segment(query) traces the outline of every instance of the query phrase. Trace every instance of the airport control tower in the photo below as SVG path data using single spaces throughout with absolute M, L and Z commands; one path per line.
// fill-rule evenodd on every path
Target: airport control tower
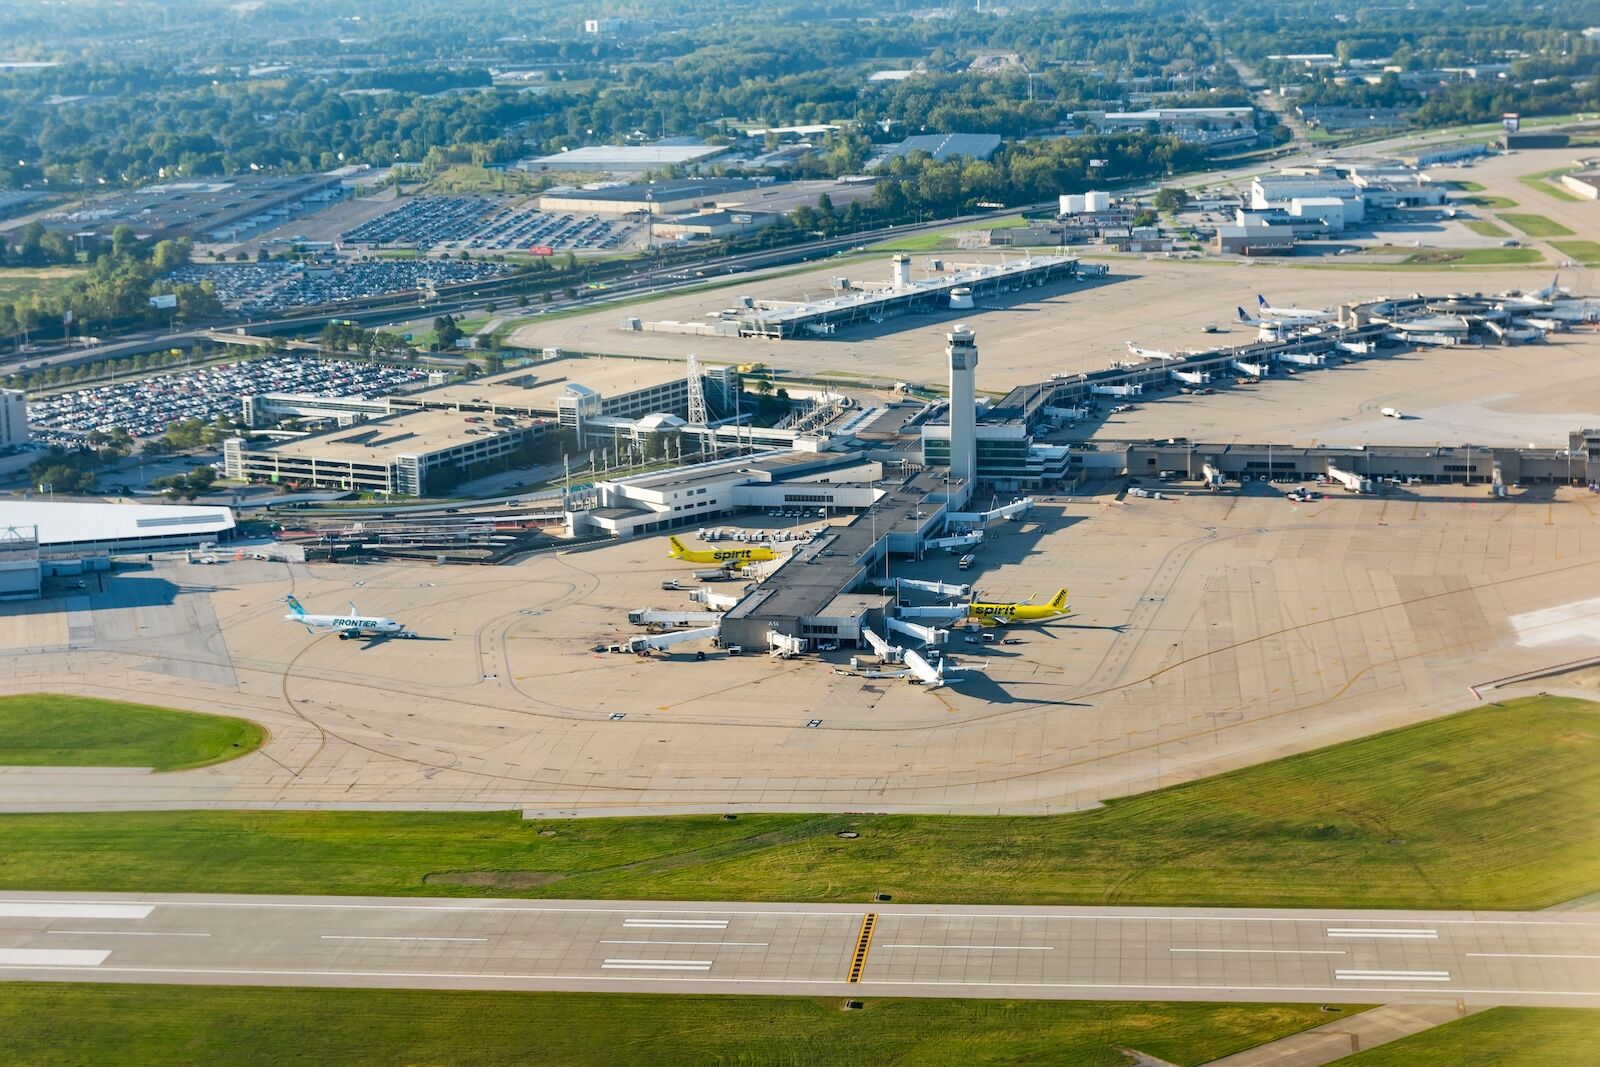
M 957 324 L 947 335 L 947 353 L 949 360 L 950 471 L 952 478 L 960 478 L 970 485 L 976 476 L 975 374 L 978 358 L 974 334 L 965 324 Z

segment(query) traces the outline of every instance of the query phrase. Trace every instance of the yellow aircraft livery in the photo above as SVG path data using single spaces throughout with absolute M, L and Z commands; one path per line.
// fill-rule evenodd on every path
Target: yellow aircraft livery
M 968 605 L 968 617 L 988 626 L 1025 622 L 1041 622 L 1068 614 L 1067 589 L 1062 587 L 1046 605 L 1036 605 L 1021 603 L 991 603 L 973 602 Z
M 764 546 L 736 549 L 690 550 L 676 537 L 670 537 L 670 557 L 692 563 L 742 567 L 753 562 L 774 560 L 780 558 L 772 548 Z

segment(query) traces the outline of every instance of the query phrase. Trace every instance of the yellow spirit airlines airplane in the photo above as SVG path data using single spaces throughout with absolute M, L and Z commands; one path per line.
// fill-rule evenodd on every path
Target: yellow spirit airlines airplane
M 1042 622 L 1067 615 L 1069 611 L 1066 588 L 1061 588 L 1046 605 L 1035 605 L 1024 603 L 987 603 L 975 601 L 967 605 L 967 617 L 987 626 L 997 626 L 1018 623 Z
M 713 564 L 721 566 L 742 567 L 755 562 L 775 560 L 780 557 L 772 548 L 764 546 L 736 549 L 694 550 L 687 547 L 676 537 L 669 537 L 671 558 L 697 564 Z

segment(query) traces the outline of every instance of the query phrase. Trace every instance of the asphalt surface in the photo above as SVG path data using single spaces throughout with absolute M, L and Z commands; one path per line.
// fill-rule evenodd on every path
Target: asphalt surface
M 1600 914 L 894 905 L 851 905 L 0 893 L 0 979 L 258 985 L 966 997 L 1378 1003 L 1385 1002 L 1600 1006 Z

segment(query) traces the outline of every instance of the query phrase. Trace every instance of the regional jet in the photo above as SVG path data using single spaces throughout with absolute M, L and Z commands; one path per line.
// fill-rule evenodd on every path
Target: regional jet
M 949 674 L 961 672 L 981 672 L 981 668 L 949 666 L 946 659 L 941 658 L 936 666 L 915 650 L 907 650 L 903 653 L 906 669 L 895 671 L 871 671 L 862 673 L 862 677 L 878 679 L 905 678 L 912 684 L 920 685 L 929 690 L 940 688 L 950 684 Z
M 349 606 L 351 612 L 346 616 L 308 614 L 295 596 L 291 595 L 285 598 L 291 612 L 283 618 L 304 625 L 308 632 L 327 631 L 337 631 L 341 641 L 365 636 L 381 638 L 414 636 L 402 624 L 387 618 L 361 616 L 353 602 Z
M 1067 600 L 1068 590 L 1062 587 L 1046 605 L 1034 605 L 1027 603 L 987 603 L 976 601 L 967 604 L 967 617 L 987 626 L 998 626 L 1019 623 L 1043 622 L 1067 615 L 1070 609 Z
M 675 559 L 698 564 L 713 564 L 724 566 L 742 567 L 755 562 L 775 560 L 779 558 L 778 553 L 766 546 L 739 549 L 691 550 L 675 536 L 669 538 L 670 556 Z

